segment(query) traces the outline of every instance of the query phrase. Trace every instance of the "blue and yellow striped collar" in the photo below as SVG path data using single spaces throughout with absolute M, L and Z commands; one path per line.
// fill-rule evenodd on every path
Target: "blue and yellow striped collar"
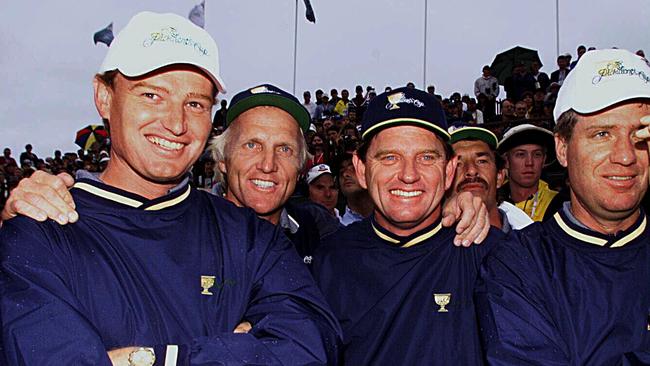
M 79 179 L 74 184 L 73 189 L 78 189 L 110 201 L 123 205 L 148 211 L 153 211 L 160 210 L 177 205 L 182 202 L 190 195 L 191 189 L 189 184 L 189 180 L 185 180 L 178 186 L 173 189 L 165 196 L 150 200 L 135 194 L 121 190 L 115 187 L 107 185 L 98 180 L 90 179 Z
M 581 226 L 573 222 L 567 215 L 564 209 L 560 209 L 553 217 L 560 229 L 570 236 L 580 241 L 594 245 L 611 248 L 619 248 L 633 241 L 645 232 L 647 224 L 647 220 L 643 210 L 635 223 L 629 228 L 614 235 L 603 234 Z
M 395 246 L 403 248 L 408 248 L 416 245 L 430 238 L 440 231 L 442 227 L 442 222 L 440 219 L 431 225 L 415 233 L 405 237 L 395 235 L 382 227 L 376 222 L 373 215 L 371 218 L 371 225 L 375 234 L 383 240 Z

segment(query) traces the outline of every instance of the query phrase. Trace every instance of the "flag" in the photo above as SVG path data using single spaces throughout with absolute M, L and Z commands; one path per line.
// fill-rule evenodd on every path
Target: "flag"
M 202 1 L 201 3 L 194 6 L 191 10 L 188 16 L 189 20 L 193 23 L 202 28 L 206 27 L 205 26 L 205 1 Z
M 94 34 L 93 38 L 95 46 L 98 42 L 100 42 L 105 44 L 109 47 L 114 38 L 113 31 L 113 23 L 111 22 L 110 24 L 103 29 L 95 33 Z
M 316 20 L 314 11 L 311 4 L 310 0 L 304 0 L 304 1 L 306 8 L 306 16 L 307 20 L 313 23 L 316 23 Z

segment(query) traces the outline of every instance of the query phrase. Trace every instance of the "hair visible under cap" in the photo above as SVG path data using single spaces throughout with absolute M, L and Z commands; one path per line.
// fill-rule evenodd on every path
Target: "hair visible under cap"
M 356 153 L 360 160 L 364 163 L 366 162 L 367 154 L 369 147 L 372 142 L 376 137 L 379 133 L 375 133 L 369 140 L 362 140 L 357 148 Z M 443 144 L 445 152 L 445 158 L 448 162 L 452 157 L 453 159 L 454 154 L 452 146 L 446 141 L 438 135 L 439 134 L 434 133 L 435 137 Z
M 572 109 L 562 113 L 558 119 L 556 125 L 553 132 L 567 142 L 571 139 L 574 128 L 576 124 L 580 118 L 579 114 Z

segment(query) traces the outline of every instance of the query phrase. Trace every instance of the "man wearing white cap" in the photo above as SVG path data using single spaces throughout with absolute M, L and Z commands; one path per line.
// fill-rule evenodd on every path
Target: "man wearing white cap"
M 321 205 L 326 208 L 329 213 L 334 217 L 339 218 L 338 211 L 336 207 L 338 199 L 338 188 L 336 184 L 334 176 L 329 166 L 325 164 L 320 164 L 311 168 L 308 172 L 306 178 L 306 183 L 308 184 L 309 194 L 309 199 L 314 202 Z
M 553 133 L 547 129 L 529 124 L 521 124 L 507 130 L 498 145 L 497 150 L 505 160 L 508 173 L 508 183 L 501 188 L 501 195 L 524 212 L 534 221 L 543 221 L 555 213 L 561 204 L 557 191 L 550 189 L 548 183 L 541 179 L 542 171 L 545 163 L 554 148 Z
M 648 319 L 650 304 L 650 228 L 640 203 L 647 190 L 649 162 L 647 141 L 650 136 L 650 65 L 643 59 L 625 50 L 600 50 L 586 53 L 565 80 L 554 111 L 556 121 L 555 140 L 558 161 L 568 169 L 571 188 L 570 200 L 549 220 L 542 224 L 535 224 L 513 235 L 513 240 L 500 246 L 488 256 L 481 270 L 482 283 L 477 292 L 478 312 L 488 361 L 493 364 L 580 365 L 648 364 L 647 354 L 635 353 L 650 349 L 650 325 Z
M 339 327 L 304 265 L 289 242 L 274 225 L 259 219 L 252 211 L 239 209 L 225 200 L 190 187 L 187 173 L 204 149 L 211 127 L 211 111 L 217 93 L 225 90 L 219 75 L 217 46 L 207 32 L 178 15 L 143 12 L 134 17 L 113 42 L 94 82 L 94 99 L 98 111 L 110 129 L 112 145 L 107 169 L 98 177 L 78 178 L 71 191 L 80 218 L 74 225 L 60 226 L 52 221 L 41 223 L 22 217 L 6 221 L 0 233 L 0 304 L 5 365 L 126 365 L 303 364 L 335 364 Z M 253 325 L 251 329 L 237 327 L 243 321 Z

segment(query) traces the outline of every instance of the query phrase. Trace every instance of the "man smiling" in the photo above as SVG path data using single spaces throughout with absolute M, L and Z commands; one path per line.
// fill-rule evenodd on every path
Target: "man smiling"
M 556 121 L 555 138 L 558 161 L 567 168 L 571 186 L 570 200 L 549 220 L 542 224 L 535 224 L 515 234 L 513 240 L 500 246 L 488 256 L 481 270 L 482 284 L 476 292 L 488 362 L 501 365 L 607 365 L 618 364 L 624 358 L 631 362 L 626 364 L 648 364 L 648 358 L 642 363 L 631 352 L 648 350 L 650 346 L 648 311 L 650 307 L 650 288 L 647 283 L 650 266 L 650 232 L 646 215 L 639 206 L 647 190 L 649 162 L 647 140 L 650 136 L 650 65 L 643 59 L 627 51 L 611 49 L 586 53 L 565 80 L 559 94 L 554 112 Z
M 442 227 L 442 204 L 445 192 L 452 184 L 457 161 L 451 150 L 444 113 L 437 99 L 424 91 L 408 88 L 400 88 L 378 96 L 369 104 L 362 123 L 362 143 L 353 159 L 359 184 L 367 189 L 375 207 L 372 217 L 352 224 L 336 232 L 316 253 L 314 260 L 314 275 L 343 327 L 345 364 L 354 365 L 417 365 L 428 364 L 469 365 L 479 364 L 481 359 L 472 295 L 479 264 L 484 255 L 494 246 L 500 233 L 493 229 L 482 245 L 463 248 L 453 246 L 454 229 Z
M 286 238 L 272 225 L 222 199 L 189 187 L 187 173 L 203 150 L 211 128 L 211 111 L 217 91 L 224 91 L 219 73 L 217 46 L 207 32 L 178 15 L 145 12 L 136 15 L 116 37 L 93 83 L 96 108 L 111 131 L 112 148 L 107 168 L 99 177 L 88 174 L 77 180 L 71 191 L 80 214 L 75 225 L 61 226 L 53 222 L 38 223 L 23 217 L 6 221 L 0 233 L 0 302 L 4 352 L 8 365 L 127 365 L 131 366 L 241 364 L 331 364 L 336 362 L 338 327 L 315 284 Z M 243 330 L 237 327 L 243 320 L 253 325 Z

